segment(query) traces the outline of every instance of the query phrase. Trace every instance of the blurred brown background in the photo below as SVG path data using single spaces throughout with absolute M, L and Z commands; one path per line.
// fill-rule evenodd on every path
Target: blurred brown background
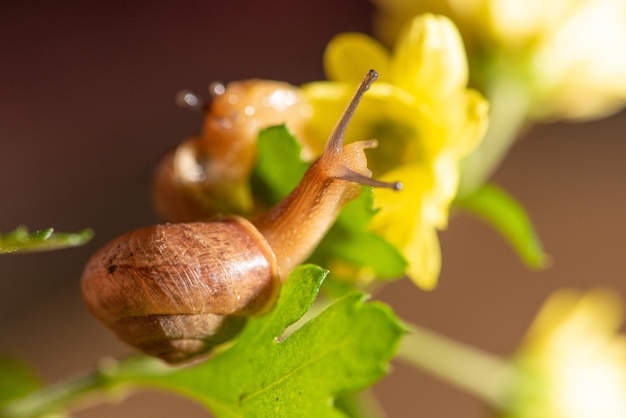
M 0 353 L 20 354 L 30 360 L 49 382 L 90 369 L 102 356 L 121 355 L 130 352 L 88 315 L 81 302 L 78 283 L 83 263 L 98 246 L 122 232 L 156 222 L 149 201 L 149 171 L 164 151 L 200 129 L 200 116 L 175 107 L 174 94 L 185 87 L 203 93 L 210 82 L 257 77 L 284 80 L 297 84 L 323 78 L 321 58 L 325 44 L 336 33 L 355 30 L 369 33 L 372 8 L 366 0 L 292 2 L 285 0 L 263 2 L 249 0 L 232 2 L 186 1 L 81 2 L 77 1 L 0 2 L 0 231 L 6 232 L 23 223 L 35 230 L 51 226 L 66 232 L 93 227 L 97 238 L 83 248 L 41 254 L 0 257 Z M 430 294 L 422 292 L 406 281 L 393 284 L 380 294 L 404 318 L 496 353 L 507 354 L 514 349 L 541 303 L 551 291 L 563 286 L 608 286 L 626 293 L 626 166 L 626 113 L 602 121 L 572 125 L 560 124 L 535 128 L 512 152 L 494 179 L 522 201 L 532 216 L 555 265 L 544 272 L 532 272 L 523 267 L 503 240 L 481 223 L 464 215 L 456 217 L 442 237 L 444 264 L 440 288 Z M 391 373 L 376 388 L 390 417 L 483 417 L 485 409 L 475 399 L 419 372 L 395 363 Z M 208 414 L 195 405 L 171 395 L 144 392 L 119 404 L 84 410 L 77 417 L 202 417 Z

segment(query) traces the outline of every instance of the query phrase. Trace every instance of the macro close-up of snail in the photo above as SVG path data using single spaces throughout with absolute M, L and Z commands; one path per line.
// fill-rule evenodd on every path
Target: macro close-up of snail
M 225 216 L 209 222 L 175 223 L 142 228 L 116 238 L 94 254 L 84 269 L 82 280 L 83 299 L 92 314 L 128 344 L 171 363 L 187 360 L 233 337 L 243 325 L 247 316 L 264 313 L 272 307 L 282 283 L 293 269 L 306 260 L 335 220 L 344 205 L 359 195 L 362 185 L 400 189 L 400 183 L 385 183 L 372 179 L 363 150 L 377 146 L 375 139 L 343 145 L 344 132 L 361 99 L 378 75 L 373 69 L 367 73 L 330 136 L 321 157 L 312 164 L 292 193 L 270 210 L 250 220 L 234 215 Z M 254 136 L 258 126 L 248 134 Z
M 478 418 L 626 418 L 626 261 L 624 250 L 626 199 L 626 0 L 531 2 L 508 0 L 241 2 L 35 2 L 3 2 L 0 31 L 4 33 L 0 169 L 0 418 L 248 418 L 384 418 L 445 417 Z
M 210 218 L 217 213 L 232 213 L 247 215 L 255 212 L 255 203 L 249 188 L 248 182 L 256 157 L 256 144 L 259 131 L 264 128 L 284 123 L 299 140 L 303 148 L 302 156 L 309 160 L 318 153 L 306 139 L 305 125 L 311 114 L 311 110 L 299 88 L 284 82 L 268 80 L 250 79 L 226 84 L 212 83 L 209 89 L 211 99 L 206 103 L 190 91 L 181 91 L 176 99 L 180 106 L 201 111 L 204 115 L 203 129 L 199 135 L 186 140 L 162 158 L 156 170 L 153 190 L 155 209 L 162 219 L 172 222 L 187 222 Z

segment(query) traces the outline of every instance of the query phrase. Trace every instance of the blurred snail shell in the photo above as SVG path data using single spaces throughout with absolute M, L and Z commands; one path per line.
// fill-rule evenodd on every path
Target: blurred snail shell
M 385 183 L 372 180 L 363 149 L 375 146 L 376 141 L 362 141 L 343 146 L 343 135 L 361 97 L 378 75 L 372 70 L 367 74 L 330 137 L 321 157 L 313 163 L 292 193 L 270 210 L 251 221 L 235 216 L 212 222 L 170 224 L 147 227 L 123 235 L 110 242 L 92 256 L 85 268 L 82 278 L 82 291 L 85 302 L 92 314 L 128 344 L 171 363 L 182 361 L 200 354 L 233 337 L 243 325 L 247 316 L 261 314 L 273 306 L 281 283 L 293 269 L 307 258 L 333 223 L 344 205 L 359 194 L 362 185 L 400 189 L 399 183 Z
M 225 86 L 218 83 L 211 85 L 212 101 L 203 107 L 201 100 L 189 92 L 181 92 L 178 100 L 188 107 L 202 108 L 205 114 L 203 130 L 199 136 L 186 140 L 161 160 L 155 172 L 153 190 L 153 198 L 156 211 L 161 218 L 170 222 L 186 222 L 209 218 L 217 213 L 232 213 L 247 215 L 254 211 L 254 203 L 249 189 L 248 182 L 256 157 L 256 146 L 258 133 L 263 128 L 285 123 L 301 141 L 303 148 L 303 157 L 311 159 L 314 152 L 304 139 L 306 135 L 304 127 L 312 111 L 298 88 L 287 83 L 268 80 L 252 79 L 229 83 Z

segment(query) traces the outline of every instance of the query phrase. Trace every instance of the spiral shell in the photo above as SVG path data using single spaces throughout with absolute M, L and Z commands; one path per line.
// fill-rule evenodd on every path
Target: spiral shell
M 273 305 L 280 285 L 279 275 L 275 256 L 262 235 L 247 220 L 237 217 L 209 223 L 169 224 L 143 228 L 118 237 L 94 254 L 86 266 L 82 278 L 82 292 L 86 305 L 95 317 L 115 332 L 123 341 L 165 361 L 175 363 L 209 350 L 214 346 L 231 338 L 244 324 L 247 316 L 261 313 Z

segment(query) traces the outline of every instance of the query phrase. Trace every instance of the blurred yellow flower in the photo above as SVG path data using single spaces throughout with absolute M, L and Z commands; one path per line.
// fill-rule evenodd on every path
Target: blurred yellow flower
M 444 14 L 452 19 L 460 29 L 469 51 L 471 61 L 477 64 L 477 71 L 482 71 L 481 65 L 494 56 L 511 64 L 511 68 L 519 68 L 528 79 L 529 89 L 533 94 L 533 117 L 538 119 L 559 118 L 596 118 L 618 110 L 626 103 L 626 2 L 622 0 L 558 0 L 554 1 L 532 0 L 525 1 L 511 0 L 373 0 L 379 9 L 376 19 L 376 30 L 381 39 L 390 42 L 396 38 L 403 24 L 418 13 L 429 12 Z M 494 75 L 476 74 L 478 78 Z
M 375 190 L 376 206 L 382 208 L 374 219 L 372 228 L 401 250 L 409 263 L 408 274 L 421 288 L 432 289 L 436 284 L 440 269 L 440 252 L 436 230 L 446 228 L 449 206 L 456 193 L 459 173 L 458 162 L 478 145 L 485 129 L 487 118 L 487 102 L 476 91 L 467 89 L 468 69 L 462 42 L 456 27 L 444 16 L 424 15 L 410 20 L 403 30 L 392 53 L 374 39 L 359 33 L 340 34 L 329 43 L 325 53 L 325 70 L 330 81 L 309 83 L 302 88 L 313 107 L 313 118 L 310 129 L 322 144 L 352 94 L 355 85 L 371 67 L 381 75 L 363 99 L 346 133 L 347 142 L 372 138 L 378 139 L 380 147 L 368 153 L 369 166 L 377 179 L 402 181 L 405 187 L 401 193 L 384 190 Z
M 505 406 L 504 417 L 513 418 L 626 418 L 626 336 L 617 334 L 623 318 L 623 306 L 615 294 L 604 290 L 596 290 L 583 294 L 572 291 L 561 291 L 552 296 L 546 303 L 531 327 L 524 343 L 515 358 L 515 368 L 521 372 L 522 379 L 515 380 Z

